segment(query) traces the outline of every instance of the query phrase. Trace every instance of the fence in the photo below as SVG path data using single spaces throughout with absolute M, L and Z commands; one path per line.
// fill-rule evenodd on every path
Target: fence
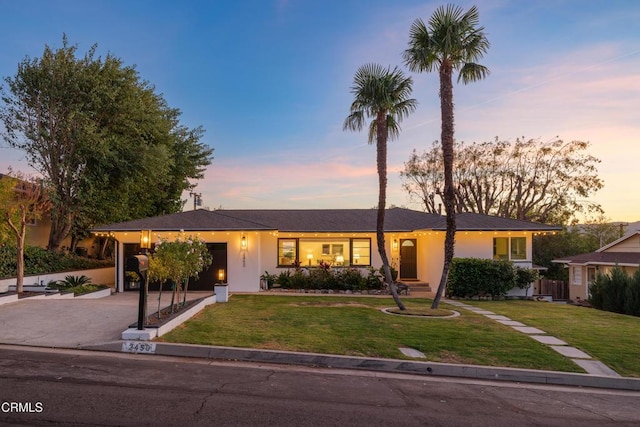
M 559 280 L 539 279 L 537 286 L 537 290 L 539 295 L 551 295 L 554 300 L 565 300 L 569 299 L 569 283 Z

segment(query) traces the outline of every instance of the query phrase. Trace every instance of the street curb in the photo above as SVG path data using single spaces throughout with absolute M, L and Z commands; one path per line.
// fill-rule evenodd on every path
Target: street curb
M 154 354 L 156 355 L 250 362 L 256 362 L 342 369 L 348 369 L 422 375 L 437 377 L 450 377 L 554 385 L 586 387 L 610 389 L 640 391 L 640 378 L 616 377 L 609 377 L 585 374 L 511 368 L 412 361 L 408 360 L 357 357 L 298 352 L 290 352 L 241 348 L 167 343 L 155 342 Z M 83 346 L 79 349 L 114 352 L 123 352 L 123 340 L 104 344 Z

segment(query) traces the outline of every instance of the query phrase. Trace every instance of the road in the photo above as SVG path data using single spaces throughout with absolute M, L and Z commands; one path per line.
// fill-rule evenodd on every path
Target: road
M 195 426 L 202 425 L 231 426 L 390 426 L 543 426 L 638 425 L 640 421 L 640 392 L 587 389 L 389 374 L 364 371 L 352 371 L 179 358 L 159 356 L 4 346 L 0 347 L 0 425 L 149 426 Z

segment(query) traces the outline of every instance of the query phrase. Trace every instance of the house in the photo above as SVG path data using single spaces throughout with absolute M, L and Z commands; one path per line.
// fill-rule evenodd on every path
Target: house
M 376 248 L 376 209 L 277 210 L 205 210 L 201 209 L 96 227 L 91 231 L 98 236 L 112 236 L 116 241 L 116 282 L 118 291 L 124 290 L 124 264 L 128 257 L 139 253 L 142 230 L 150 230 L 152 242 L 162 238 L 173 239 L 179 236 L 196 236 L 206 242 L 213 257 L 211 268 L 201 274 L 198 281 L 189 285 L 189 289 L 211 290 L 215 282 L 228 282 L 230 292 L 256 292 L 260 290 L 260 277 L 265 271 L 274 274 L 292 268 L 297 261 L 303 266 L 316 266 L 322 261 L 331 263 L 335 267 L 380 268 L 382 262 Z M 408 282 L 438 283 L 441 276 L 446 225 L 444 216 L 400 208 L 387 209 L 385 223 L 385 243 L 390 262 L 399 272 L 399 279 Z M 455 256 L 508 259 L 523 267 L 532 267 L 532 237 L 534 233 L 554 232 L 560 228 L 530 222 L 470 213 L 458 214 Z
M 588 299 L 589 295 L 588 287 L 595 279 L 598 274 L 609 274 L 613 268 L 617 266 L 621 268 L 630 275 L 634 274 L 640 267 L 640 230 L 636 230 L 601 248 L 594 252 L 560 258 L 552 262 L 565 264 L 569 269 L 569 295 L 571 300 L 582 299 Z

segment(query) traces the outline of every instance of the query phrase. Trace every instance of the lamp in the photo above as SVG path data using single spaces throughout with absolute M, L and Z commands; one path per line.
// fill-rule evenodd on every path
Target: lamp
M 219 269 L 218 272 L 218 280 L 221 282 L 219 283 L 224 283 L 225 277 L 225 270 L 223 269 Z
M 247 250 L 248 245 L 247 238 L 246 236 L 242 236 L 241 241 L 241 249 L 243 250 Z
M 310 267 L 313 258 L 314 258 L 312 253 L 308 253 L 310 254 L 307 254 L 307 257 L 309 265 Z
M 143 249 L 149 249 L 151 246 L 151 230 L 141 230 L 140 243 L 140 248 Z
M 354 254 L 354 263 L 357 264 L 358 264 L 360 256 L 359 254 Z
M 340 265 L 342 265 L 344 262 L 344 257 L 343 255 L 340 255 L 336 256 L 336 262 Z
M 396 251 L 398 250 L 398 241 L 397 239 L 393 239 L 392 244 L 392 248 L 395 252 Z

